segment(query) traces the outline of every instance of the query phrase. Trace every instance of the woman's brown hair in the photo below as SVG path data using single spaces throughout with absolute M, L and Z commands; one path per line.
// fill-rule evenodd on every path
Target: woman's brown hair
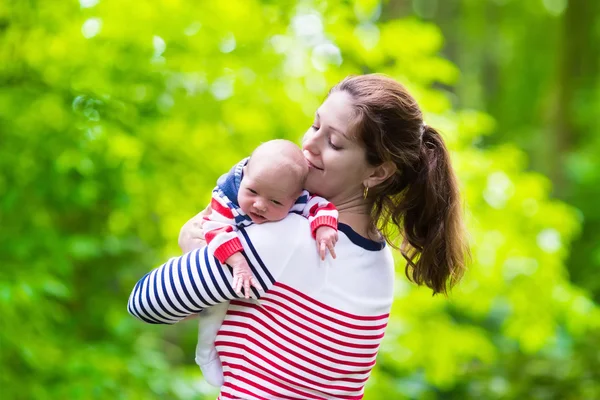
M 399 250 L 407 262 L 405 272 L 408 278 L 420 285 L 425 284 L 436 293 L 445 293 L 462 277 L 469 253 L 463 221 L 463 213 L 457 179 L 452 167 L 448 151 L 440 134 L 432 127 L 424 123 L 422 113 L 416 101 L 403 86 L 393 79 L 382 75 L 372 74 L 347 77 L 329 92 L 344 91 L 352 97 L 356 115 L 352 125 L 354 131 L 365 147 L 367 161 L 370 165 L 377 166 L 389 161 L 393 162 L 398 170 L 384 182 L 369 189 L 367 199 L 372 207 L 371 218 L 373 225 L 381 231 L 390 245 Z M 397 242 L 398 233 L 402 239 L 399 246 Z

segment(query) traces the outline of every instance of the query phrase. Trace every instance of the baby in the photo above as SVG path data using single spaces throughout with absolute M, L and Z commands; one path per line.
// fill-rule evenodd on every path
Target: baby
M 233 288 L 238 295 L 242 295 L 242 287 L 244 297 L 249 299 L 251 286 L 259 287 L 245 258 L 242 254 L 243 247 L 236 233 L 238 227 L 282 220 L 291 212 L 300 214 L 308 218 L 311 230 L 315 238 L 321 259 L 325 258 L 327 249 L 335 259 L 334 246 L 338 239 L 337 228 L 338 213 L 334 205 L 320 197 L 310 195 L 303 187 L 308 171 L 308 165 L 301 151 L 294 143 L 284 140 L 272 140 L 259 146 L 249 158 L 243 160 L 232 168 L 230 172 L 220 177 L 212 194 L 211 213 L 204 218 L 203 228 L 209 251 L 223 264 L 228 264 L 233 270 Z M 196 362 L 200 367 L 207 382 L 215 386 L 221 386 L 223 382 L 222 367 L 214 346 L 214 341 L 227 311 L 228 304 L 224 303 L 204 310 L 200 315 L 200 325 L 196 355 Z

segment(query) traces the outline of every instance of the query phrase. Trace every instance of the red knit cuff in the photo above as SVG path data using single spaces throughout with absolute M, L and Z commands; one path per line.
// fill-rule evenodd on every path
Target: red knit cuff
M 225 263 L 228 258 L 235 253 L 244 250 L 240 240 L 237 237 L 228 241 L 217 247 L 214 253 L 214 255 L 222 264 Z
M 321 227 L 326 226 L 330 227 L 337 230 L 338 228 L 338 222 L 336 218 L 332 216 L 326 215 L 324 216 L 320 216 L 314 219 L 311 223 L 310 227 L 312 232 L 313 238 L 316 236 L 316 230 Z

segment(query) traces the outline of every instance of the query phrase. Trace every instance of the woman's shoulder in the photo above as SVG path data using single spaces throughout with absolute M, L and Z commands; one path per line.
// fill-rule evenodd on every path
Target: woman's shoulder
M 261 224 L 254 224 L 244 228 L 240 228 L 239 235 L 241 241 L 251 262 L 260 265 L 270 271 L 275 280 L 297 254 L 302 253 L 307 241 L 313 241 L 308 220 L 305 218 L 296 214 L 291 213 L 280 221 Z
M 384 314 L 389 311 L 393 297 L 394 263 L 389 246 L 382 242 L 371 241 L 359 235 L 346 225 L 340 224 L 339 239 L 336 245 L 336 260 L 328 254 L 324 262 L 319 258 L 316 243 L 312 236 L 308 220 L 297 215 L 291 214 L 282 221 L 250 227 L 242 234 L 246 236 L 245 246 L 253 253 L 249 255 L 252 262 L 259 263 L 272 273 L 273 283 L 276 281 L 294 288 L 316 300 L 321 301 L 333 307 L 352 313 L 366 315 Z

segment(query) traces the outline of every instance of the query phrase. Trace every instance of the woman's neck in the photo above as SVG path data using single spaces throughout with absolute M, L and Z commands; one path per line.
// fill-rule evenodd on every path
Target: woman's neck
M 339 222 L 349 225 L 355 232 L 364 237 L 373 240 L 380 240 L 381 238 L 379 234 L 375 231 L 373 231 L 370 215 L 370 209 L 361 196 L 357 196 L 347 200 L 334 203 L 339 213 Z

